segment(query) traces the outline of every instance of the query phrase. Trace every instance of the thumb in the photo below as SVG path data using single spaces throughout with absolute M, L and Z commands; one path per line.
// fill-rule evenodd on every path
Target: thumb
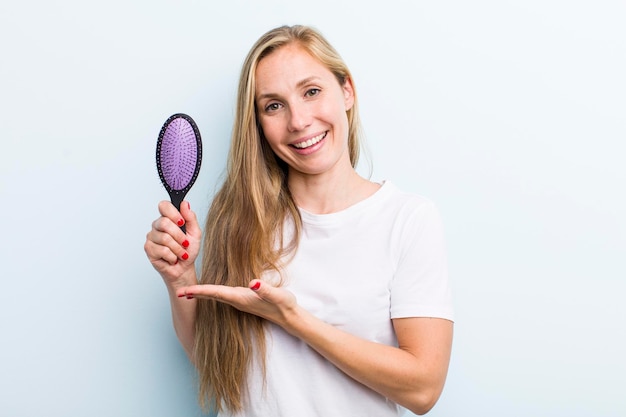
M 256 293 L 258 297 L 264 301 L 273 305 L 280 310 L 282 310 L 281 317 L 285 317 L 289 312 L 293 312 L 297 305 L 297 301 L 294 294 L 282 288 L 276 287 L 269 283 L 258 279 L 255 279 L 249 282 L 249 288 Z M 268 316 L 265 318 L 269 318 L 269 314 Z
M 189 202 L 185 200 L 181 203 L 180 212 L 182 216 L 185 221 L 186 229 L 187 234 L 191 234 L 193 236 L 201 236 L 201 229 L 198 222 L 195 212 L 191 210 Z
M 249 285 L 249 288 L 256 292 L 260 292 L 261 288 L 262 281 L 258 279 L 254 279 L 256 280 L 252 280 Z M 264 288 L 264 292 L 266 289 L 267 288 Z
M 254 292 L 262 299 L 268 302 L 273 303 L 280 303 L 280 293 L 275 287 L 270 284 L 259 279 L 255 279 L 249 282 L 249 288 Z
M 277 288 L 270 284 L 259 279 L 253 279 L 249 284 L 249 288 L 253 291 L 262 299 L 269 302 L 276 303 L 280 302 L 281 298 L 280 291 L 277 291 Z

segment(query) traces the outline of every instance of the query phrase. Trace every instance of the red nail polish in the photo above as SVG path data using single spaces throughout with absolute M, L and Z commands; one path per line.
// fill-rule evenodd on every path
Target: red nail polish
M 192 295 L 187 295 L 186 298 L 187 299 L 189 300 L 194 298 L 194 296 Z
M 186 296 L 185 294 L 181 294 L 176 296 L 179 298 L 182 298 Z
M 255 291 L 259 289 L 261 285 L 261 281 L 256 281 L 258 282 L 254 284 L 251 288 L 251 289 Z
M 190 244 L 188 240 L 186 240 L 182 242 L 182 246 L 185 248 L 187 248 L 189 245 Z
M 177 225 L 179 226 L 183 226 L 184 224 L 184 218 L 183 220 L 182 218 L 178 220 Z
M 190 211 L 190 204 L 191 203 L 187 202 L 188 208 Z
M 189 257 L 188 253 L 185 252 L 182 256 L 183 261 L 184 260 L 187 260 Z

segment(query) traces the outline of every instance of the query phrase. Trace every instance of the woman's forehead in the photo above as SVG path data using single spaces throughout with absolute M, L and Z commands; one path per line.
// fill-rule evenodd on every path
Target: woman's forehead
M 277 50 L 260 60 L 256 70 L 256 89 L 257 95 L 262 95 L 271 92 L 266 89 L 271 90 L 275 88 L 296 88 L 301 87 L 309 81 L 317 80 L 320 81 L 327 80 L 335 77 L 329 69 L 315 57 L 310 54 L 307 50 L 300 46 L 286 46 Z

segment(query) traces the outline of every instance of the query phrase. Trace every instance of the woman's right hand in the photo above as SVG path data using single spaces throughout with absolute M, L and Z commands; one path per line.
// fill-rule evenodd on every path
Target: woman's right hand
M 161 275 L 168 289 L 175 291 L 181 287 L 197 284 L 194 262 L 198 256 L 202 233 L 195 214 L 187 201 L 182 201 L 180 213 L 170 201 L 161 201 L 158 207 L 161 216 L 152 223 L 152 228 L 147 234 L 144 249 L 152 265 Z M 186 235 L 179 227 L 186 224 Z

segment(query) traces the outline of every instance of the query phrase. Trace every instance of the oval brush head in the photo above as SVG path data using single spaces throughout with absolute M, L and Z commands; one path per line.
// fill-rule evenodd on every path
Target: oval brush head
M 156 155 L 157 168 L 161 181 L 168 192 L 171 200 L 175 207 L 180 211 L 180 205 L 197 178 L 200 169 L 202 156 L 202 144 L 199 130 L 191 117 L 185 114 L 179 113 L 169 117 L 162 127 L 158 137 Z

